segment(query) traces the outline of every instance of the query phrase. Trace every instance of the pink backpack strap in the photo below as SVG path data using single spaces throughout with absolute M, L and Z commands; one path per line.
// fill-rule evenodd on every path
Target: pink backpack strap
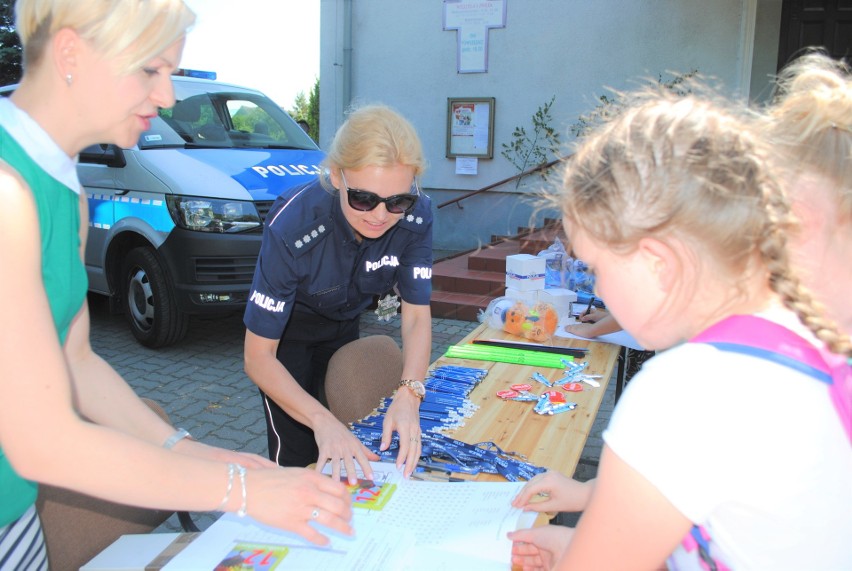
M 835 378 L 835 382 L 830 389 L 830 394 L 834 405 L 839 415 L 851 444 L 852 442 L 852 364 L 848 360 L 845 365 L 846 372 L 844 376 L 840 378 Z
M 848 437 L 852 444 L 852 367 L 847 359 L 816 347 L 800 336 L 779 324 L 754 315 L 733 315 L 715 324 L 693 338 L 691 342 L 710 344 L 722 350 L 742 353 L 766 359 L 792 368 L 828 384 L 830 397 Z
M 852 359 L 845 358 L 825 350 L 823 356 L 831 371 L 833 382 L 829 389 L 830 396 L 848 436 L 852 444 Z

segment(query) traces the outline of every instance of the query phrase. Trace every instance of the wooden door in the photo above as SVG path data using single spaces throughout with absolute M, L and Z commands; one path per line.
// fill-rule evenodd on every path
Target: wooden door
M 823 47 L 830 56 L 837 58 L 843 58 L 852 65 L 852 0 L 783 0 L 782 8 L 778 63 L 778 70 L 795 57 L 803 48 L 813 46 Z

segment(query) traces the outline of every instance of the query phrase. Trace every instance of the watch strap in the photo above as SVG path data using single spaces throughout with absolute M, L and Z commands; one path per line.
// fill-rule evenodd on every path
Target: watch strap
M 399 387 L 406 387 L 412 392 L 422 401 L 425 396 L 425 386 L 421 381 L 417 381 L 412 379 L 402 379 L 399 384 Z M 417 385 L 419 385 L 421 390 L 419 391 L 416 389 Z

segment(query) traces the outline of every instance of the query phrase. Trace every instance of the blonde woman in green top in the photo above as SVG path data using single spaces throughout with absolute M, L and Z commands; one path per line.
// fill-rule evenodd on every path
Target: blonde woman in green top
M 160 420 L 105 361 L 92 352 L 89 341 L 89 318 L 83 261 L 88 212 L 75 169 L 77 154 L 88 145 L 105 142 L 131 147 L 159 110 L 175 103 L 170 74 L 178 67 L 186 31 L 195 17 L 181 0 L 17 0 L 16 25 L 24 47 L 25 74 L 11 99 L 0 102 L 0 263 L 0 312 L 4 321 L 0 335 L 0 568 L 45 568 L 44 550 L 33 506 L 37 480 L 110 500 L 150 508 L 233 511 L 300 534 L 318 544 L 328 540 L 308 523 L 313 520 L 344 533 L 351 533 L 349 498 L 343 485 L 307 469 L 283 469 L 261 457 L 202 445 Z

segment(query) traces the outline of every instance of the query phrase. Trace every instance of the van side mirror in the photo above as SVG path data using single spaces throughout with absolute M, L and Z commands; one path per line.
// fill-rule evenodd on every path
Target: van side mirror
M 96 144 L 85 148 L 79 155 L 79 162 L 85 163 L 101 164 L 110 167 L 120 168 L 126 166 L 126 161 L 123 150 L 115 144 Z

